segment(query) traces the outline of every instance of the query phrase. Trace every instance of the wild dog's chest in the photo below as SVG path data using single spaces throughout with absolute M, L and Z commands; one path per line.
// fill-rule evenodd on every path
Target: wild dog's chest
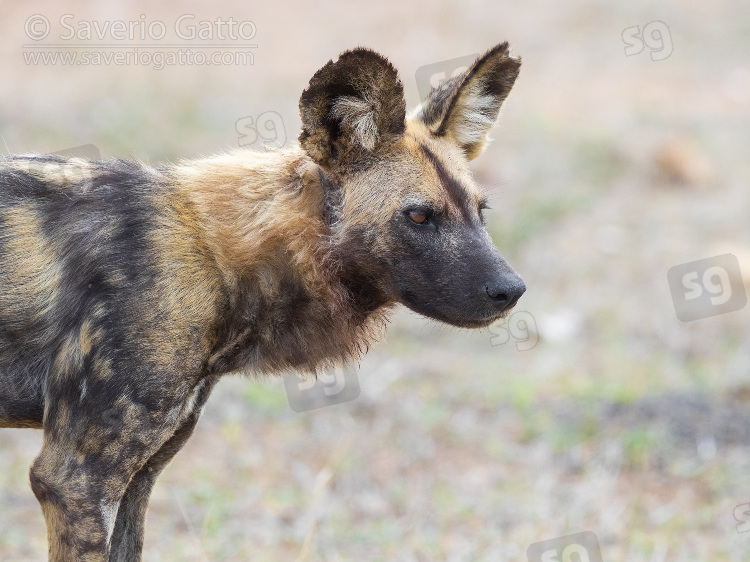
M 334 282 L 322 288 L 313 286 L 303 277 L 286 271 L 271 283 L 246 284 L 241 297 L 225 308 L 216 332 L 216 343 L 208 361 L 208 374 L 222 374 L 237 371 L 276 374 L 287 370 L 312 371 L 326 365 L 343 362 L 368 346 L 362 341 L 371 337 L 369 315 L 354 308 L 349 291 L 339 283 Z

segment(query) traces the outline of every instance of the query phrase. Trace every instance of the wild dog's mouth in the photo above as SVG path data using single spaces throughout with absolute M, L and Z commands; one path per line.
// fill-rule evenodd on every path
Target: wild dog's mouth
M 401 303 L 411 310 L 429 318 L 457 327 L 475 329 L 487 327 L 495 322 L 508 316 L 516 306 L 518 299 L 502 309 L 478 310 L 470 305 L 462 306 L 457 302 L 450 305 L 437 302 L 428 302 L 407 290 L 402 292 L 400 296 Z
M 515 307 L 514 305 L 501 312 L 492 314 L 483 318 L 470 320 L 466 320 L 461 324 L 450 322 L 451 324 L 466 328 L 476 329 L 488 327 L 499 320 L 503 319 L 510 315 Z

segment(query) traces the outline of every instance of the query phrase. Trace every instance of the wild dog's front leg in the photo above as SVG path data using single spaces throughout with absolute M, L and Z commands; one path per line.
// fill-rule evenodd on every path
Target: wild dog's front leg
M 70 451 L 58 444 L 44 447 L 32 466 L 31 473 L 32 488 L 41 505 L 47 527 L 50 561 L 55 562 L 82 560 L 96 562 L 107 560 L 109 534 L 114 524 L 120 497 L 124 491 L 129 477 L 125 470 L 112 471 L 112 466 L 107 466 L 98 459 L 91 459 L 82 454 L 80 450 Z
M 137 562 L 141 560 L 144 540 L 146 514 L 151 493 L 158 477 L 163 469 L 191 435 L 198 417 L 194 421 L 188 420 L 173 436 L 132 478 L 120 503 L 110 547 L 109 562 Z
M 117 396 L 114 384 L 96 385 L 93 378 L 85 378 L 84 391 L 71 392 L 71 388 L 81 388 L 58 377 L 49 383 L 44 426 L 44 444 L 30 471 L 32 489 L 41 504 L 47 526 L 51 562 L 87 561 L 104 562 L 109 558 L 109 546 L 121 500 L 132 477 L 174 432 L 178 422 L 179 401 L 165 397 L 154 399 L 141 396 L 125 383 Z
M 205 404 L 215 383 L 215 379 L 204 379 L 196 389 L 191 411 L 174 434 L 146 463 L 133 477 L 120 504 L 110 550 L 109 562 L 136 562 L 142 559 L 146 513 L 150 496 L 156 480 L 162 471 L 182 447 L 192 434 Z

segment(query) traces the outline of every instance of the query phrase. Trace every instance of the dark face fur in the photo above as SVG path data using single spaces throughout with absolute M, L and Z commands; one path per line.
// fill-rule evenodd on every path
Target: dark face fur
M 328 179 L 323 187 L 335 208 L 333 230 L 346 248 L 340 259 L 350 263 L 348 269 L 367 279 L 358 286 L 367 286 L 427 317 L 462 327 L 484 327 L 511 310 L 525 290 L 524 282 L 500 254 L 487 232 L 482 215 L 486 199 L 474 183 L 466 162 L 482 152 L 489 131 L 519 71 L 520 61 L 508 55 L 507 43 L 489 50 L 467 71 L 433 92 L 407 121 L 405 117 L 403 91 L 395 70 L 383 57 L 363 48 L 345 53 L 336 63 L 330 62 L 314 76 L 300 103 L 303 121 L 302 146 L 321 167 Z
M 466 205 L 459 217 L 426 201 L 407 201 L 392 215 L 384 236 L 391 251 L 385 256 L 390 265 L 390 274 L 399 300 L 415 312 L 454 325 L 466 327 L 480 327 L 490 324 L 514 306 L 525 290 L 523 281 L 504 259 L 493 243 L 486 230 L 480 209 Z

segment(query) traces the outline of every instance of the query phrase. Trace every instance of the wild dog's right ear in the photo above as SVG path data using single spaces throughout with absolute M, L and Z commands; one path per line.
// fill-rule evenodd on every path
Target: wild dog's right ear
M 302 123 L 302 131 L 299 140 L 302 147 L 314 161 L 325 168 L 348 163 L 366 153 L 376 151 L 378 147 L 401 136 L 405 129 L 405 101 L 403 87 L 396 70 L 386 58 L 369 49 L 359 48 L 342 53 L 335 63 L 330 61 L 313 76 L 307 89 L 303 91 L 299 104 Z
M 432 133 L 437 136 L 446 136 L 454 140 L 462 149 L 469 160 L 480 154 L 488 142 L 487 134 L 497 119 L 502 104 L 507 97 L 520 71 L 521 59 L 510 55 L 508 43 L 505 42 L 489 50 L 462 74 L 433 89 L 424 103 L 416 109 L 415 116 L 426 124 Z

